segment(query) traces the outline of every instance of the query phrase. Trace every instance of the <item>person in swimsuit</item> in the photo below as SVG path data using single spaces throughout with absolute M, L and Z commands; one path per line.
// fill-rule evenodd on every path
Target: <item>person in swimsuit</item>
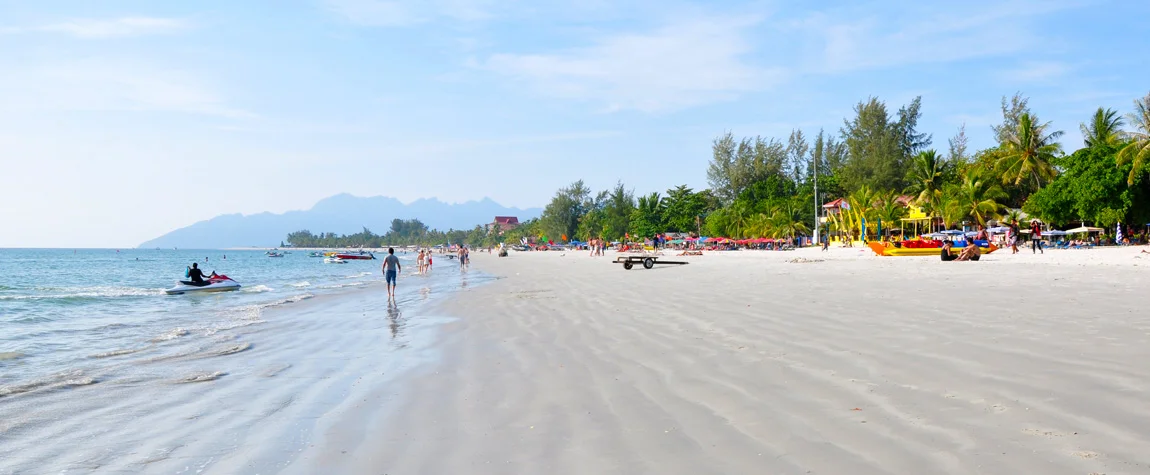
M 394 254 L 394 248 L 388 248 L 388 257 L 385 257 L 383 264 L 383 271 L 387 288 L 389 300 L 394 299 L 394 295 L 398 273 L 401 269 L 401 265 L 398 258 Z
M 945 262 L 949 261 L 953 261 L 957 259 L 957 256 L 951 254 L 952 243 L 949 241 L 945 241 L 942 248 L 941 255 L 941 260 Z

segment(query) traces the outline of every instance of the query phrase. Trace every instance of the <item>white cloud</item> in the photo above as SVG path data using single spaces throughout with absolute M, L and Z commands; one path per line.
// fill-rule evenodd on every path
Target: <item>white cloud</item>
M 229 106 L 222 98 L 202 81 L 185 71 L 159 68 L 133 62 L 97 58 L 39 66 L 28 66 L 10 69 L 11 73 L 0 79 L 0 103 L 5 103 L 9 109 L 19 109 L 35 111 L 46 109 L 68 110 L 157 111 L 187 113 L 232 118 L 254 117 L 252 113 Z
M 42 32 L 66 34 L 77 38 L 88 39 L 102 39 L 176 33 L 191 28 L 190 24 L 184 20 L 169 18 L 145 17 L 124 17 L 115 19 L 74 19 L 52 24 L 30 27 L 0 28 L 0 32 L 9 34 L 35 32 Z
M 398 27 L 415 25 L 442 18 L 468 22 L 487 20 L 494 16 L 492 10 L 500 4 L 493 0 L 326 0 L 327 8 L 347 21 L 358 25 L 380 27 Z
M 781 79 L 782 70 L 753 67 L 745 57 L 753 50 L 745 32 L 758 21 L 749 19 L 695 17 L 670 23 L 652 32 L 616 34 L 597 39 L 592 45 L 549 54 L 494 54 L 478 66 L 523 81 L 542 94 L 603 104 L 609 110 L 633 109 L 650 112 L 666 111 L 735 98 L 738 94 L 767 87 Z
M 1056 61 L 1029 61 L 1023 63 L 1017 67 L 1001 72 L 1000 77 L 1004 80 L 1011 83 L 1042 83 L 1060 79 L 1072 70 L 1068 64 Z
M 875 12 L 868 6 L 815 13 L 788 25 L 814 54 L 804 69 L 818 73 L 836 73 L 917 64 L 951 62 L 984 57 L 1003 56 L 1025 51 L 1042 42 L 1041 35 L 1030 23 L 1032 19 L 1056 11 L 1074 7 L 1080 4 L 1064 1 L 1042 1 L 1017 0 L 1004 2 L 967 2 L 948 5 L 945 13 L 935 13 L 934 3 Z

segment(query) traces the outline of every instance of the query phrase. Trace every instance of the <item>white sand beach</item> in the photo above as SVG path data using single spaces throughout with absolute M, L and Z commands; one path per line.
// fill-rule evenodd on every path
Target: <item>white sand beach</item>
M 979 263 L 943 263 L 934 258 L 877 257 L 865 249 L 708 253 L 685 266 L 625 271 L 605 258 L 589 258 L 583 252 L 514 253 L 506 259 L 475 253 L 474 268 L 502 277 L 497 282 L 462 291 L 433 312 L 458 319 L 442 328 L 440 362 L 419 367 L 412 379 L 372 391 L 322 432 L 322 440 L 287 469 L 293 473 L 481 474 L 752 474 L 1150 474 L 1150 298 L 1144 290 L 1150 259 L 1136 248 L 989 254 Z

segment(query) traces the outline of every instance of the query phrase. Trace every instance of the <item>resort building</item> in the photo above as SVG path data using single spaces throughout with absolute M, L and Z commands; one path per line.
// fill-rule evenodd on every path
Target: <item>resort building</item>
M 493 222 L 486 225 L 486 230 L 490 232 L 497 227 L 502 232 L 514 229 L 520 224 L 516 216 L 496 216 Z

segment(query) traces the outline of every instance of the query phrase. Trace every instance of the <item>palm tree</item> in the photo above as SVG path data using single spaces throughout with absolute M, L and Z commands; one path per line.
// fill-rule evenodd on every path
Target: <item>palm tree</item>
M 770 237 L 777 238 L 783 238 L 788 237 L 793 238 L 800 234 L 808 232 L 809 228 L 801 215 L 801 208 L 797 207 L 792 201 L 787 201 L 776 206 L 771 210 L 771 214 L 767 221 L 770 227 Z
M 965 176 L 963 181 L 955 190 L 953 206 L 957 207 L 955 214 L 970 218 L 984 227 L 989 219 L 999 217 L 1004 206 L 998 201 L 1007 197 L 1001 187 L 989 180 L 985 180 L 975 176 Z
M 943 221 L 944 227 L 949 229 L 960 222 L 966 217 L 967 213 L 966 209 L 962 203 L 961 196 L 960 185 L 952 184 L 944 188 L 939 211 L 939 216 Z
M 760 212 L 752 218 L 749 224 L 749 230 L 748 235 L 756 237 L 766 237 L 771 235 L 773 231 L 772 223 L 769 216 Z
M 1135 112 L 1127 115 L 1134 130 L 1127 134 L 1131 141 L 1121 148 L 1116 157 L 1118 167 L 1132 161 L 1133 166 L 1128 178 L 1128 184 L 1133 185 L 1147 164 L 1150 160 L 1150 93 L 1135 102 Z
M 883 223 L 885 223 L 884 228 L 885 234 L 889 235 L 889 232 L 896 223 L 907 214 L 907 209 L 905 205 L 899 201 L 900 195 L 892 191 L 881 195 L 874 210 L 874 216 Z
M 1080 129 L 1082 133 L 1084 141 L 1086 147 L 1092 147 L 1096 145 L 1118 145 L 1123 139 L 1124 134 L 1121 128 L 1125 123 L 1116 110 L 1099 107 L 1092 117 L 1091 122 L 1080 124 Z
M 929 215 L 938 209 L 944 183 L 944 163 L 934 150 L 929 150 L 919 153 L 912 161 L 908 176 L 910 184 L 907 190 L 915 196 L 915 202 Z
M 848 229 L 843 230 L 851 233 L 857 229 L 864 234 L 863 224 L 873 215 L 874 206 L 877 201 L 877 193 L 864 185 L 849 195 L 846 200 L 848 208 L 841 211 L 841 213 L 846 213 Z M 865 235 L 860 237 L 865 239 Z
M 1036 187 L 1040 188 L 1043 182 L 1053 179 L 1057 172 L 1050 162 L 1063 152 L 1057 139 L 1063 135 L 1062 131 L 1049 132 L 1050 122 L 1040 123 L 1029 113 L 1022 113 L 1016 131 L 1008 137 L 1005 143 L 1001 144 L 1001 151 L 996 168 L 1003 171 L 1003 182 L 1018 185 L 1025 180 L 1033 179 Z
M 729 238 L 743 238 L 751 229 L 751 223 L 755 216 L 751 207 L 740 201 L 736 201 L 730 208 L 729 221 L 728 220 L 727 233 Z

